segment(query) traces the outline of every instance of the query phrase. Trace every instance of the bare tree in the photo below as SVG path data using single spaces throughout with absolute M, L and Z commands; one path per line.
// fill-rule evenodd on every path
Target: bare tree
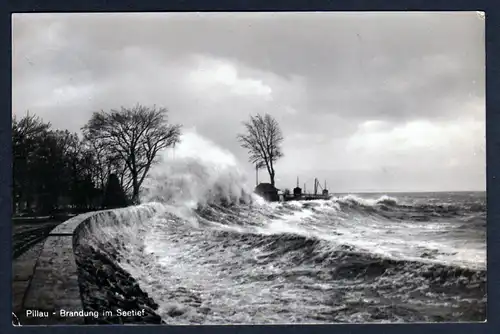
M 13 164 L 12 200 L 13 210 L 16 213 L 21 207 L 21 202 L 26 204 L 24 205 L 29 208 L 34 199 L 35 189 L 37 180 L 35 176 L 37 169 L 34 167 L 38 161 L 37 150 L 43 138 L 51 127 L 50 123 L 46 123 L 41 119 L 35 115 L 30 115 L 28 110 L 25 116 L 18 120 L 14 114 L 12 121 L 12 142 Z
M 44 123 L 42 119 L 37 116 L 32 114 L 30 115 L 28 110 L 25 116 L 21 119 L 17 121 L 17 117 L 13 114 L 12 123 L 12 128 L 13 144 L 18 144 L 27 138 L 31 139 L 32 137 L 38 136 L 46 131 L 51 127 L 51 123 Z
M 117 155 L 124 163 L 130 175 L 132 186 L 132 200 L 138 204 L 140 188 L 152 165 L 156 160 L 159 151 L 180 141 L 180 125 L 168 124 L 167 109 L 137 105 L 132 108 L 123 108 L 106 112 L 102 111 L 94 113 L 89 121 L 82 129 L 86 139 L 105 149 L 112 156 Z
M 271 185 L 275 187 L 275 173 L 274 164 L 283 154 L 280 147 L 283 140 L 283 136 L 278 123 L 273 117 L 266 113 L 264 117 L 259 114 L 255 116 L 250 116 L 250 120 L 244 123 L 246 134 L 238 134 L 238 139 L 242 147 L 247 148 L 249 155 L 249 161 L 255 164 L 257 168 L 261 168 L 266 167 L 270 177 Z
M 94 175 L 96 183 L 100 189 L 105 189 L 107 183 L 111 174 L 116 174 L 120 182 L 120 185 L 128 196 L 132 198 L 132 180 L 131 175 L 125 162 L 117 152 L 111 152 L 108 147 L 102 145 L 98 142 L 87 140 L 85 142 L 86 149 L 91 152 L 92 158 L 94 162 Z

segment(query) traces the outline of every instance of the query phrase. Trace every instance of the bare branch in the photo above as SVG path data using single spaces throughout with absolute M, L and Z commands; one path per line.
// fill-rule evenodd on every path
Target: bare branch
M 97 143 L 101 147 L 106 148 L 106 152 L 114 152 L 114 156 L 117 156 L 126 167 L 126 171 L 116 171 L 122 178 L 123 184 L 132 186 L 134 199 L 138 200 L 139 189 L 156 158 L 160 150 L 171 146 L 180 141 L 181 125 L 168 124 L 167 109 L 137 105 L 131 108 L 123 108 L 106 112 L 102 111 L 94 113 L 91 119 L 83 129 L 86 139 Z M 130 183 L 124 179 L 130 178 Z
M 240 143 L 240 145 L 248 150 L 249 158 L 249 162 L 256 164 L 257 168 L 262 168 L 265 166 L 270 176 L 272 185 L 274 186 L 274 179 L 275 173 L 274 168 L 274 164 L 283 154 L 281 150 L 281 145 L 284 139 L 281 130 L 277 121 L 268 114 L 264 116 L 259 114 L 255 116 L 251 116 L 249 121 L 243 123 L 245 127 L 246 133 L 237 135 L 237 138 Z

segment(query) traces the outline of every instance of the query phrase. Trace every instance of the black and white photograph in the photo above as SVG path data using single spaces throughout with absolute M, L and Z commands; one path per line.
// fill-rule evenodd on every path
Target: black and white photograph
M 18 13 L 12 15 L 12 316 L 14 325 L 94 325 L 105 324 L 222 325 L 486 322 L 486 256 L 485 17 L 483 12 L 407 12 L 207 12 L 103 13 Z

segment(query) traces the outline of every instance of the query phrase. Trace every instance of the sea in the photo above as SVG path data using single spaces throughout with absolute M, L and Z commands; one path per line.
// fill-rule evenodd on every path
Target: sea
M 362 193 L 333 194 L 330 200 L 267 202 L 253 194 L 240 173 L 219 166 L 211 168 L 194 161 L 171 167 L 162 175 L 158 174 L 149 180 L 141 207 L 154 208 L 154 215 L 127 228 L 113 228 L 125 240 L 119 263 L 159 305 L 158 314 L 169 324 L 191 325 L 204 324 L 297 324 L 486 321 L 486 192 Z

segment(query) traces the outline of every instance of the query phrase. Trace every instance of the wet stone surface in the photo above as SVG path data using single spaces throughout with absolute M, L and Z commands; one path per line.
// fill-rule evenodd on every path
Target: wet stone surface
M 119 243 L 119 239 L 95 246 L 80 244 L 75 249 L 75 255 L 78 268 L 78 274 L 84 310 L 88 312 L 99 312 L 97 317 L 90 315 L 85 318 L 86 324 L 164 324 L 160 316 L 155 312 L 159 307 L 154 300 L 141 290 L 136 280 L 116 263 L 117 255 L 113 245 Z M 137 312 L 131 316 L 126 316 L 122 313 L 130 311 Z M 141 311 L 143 314 L 135 315 Z

